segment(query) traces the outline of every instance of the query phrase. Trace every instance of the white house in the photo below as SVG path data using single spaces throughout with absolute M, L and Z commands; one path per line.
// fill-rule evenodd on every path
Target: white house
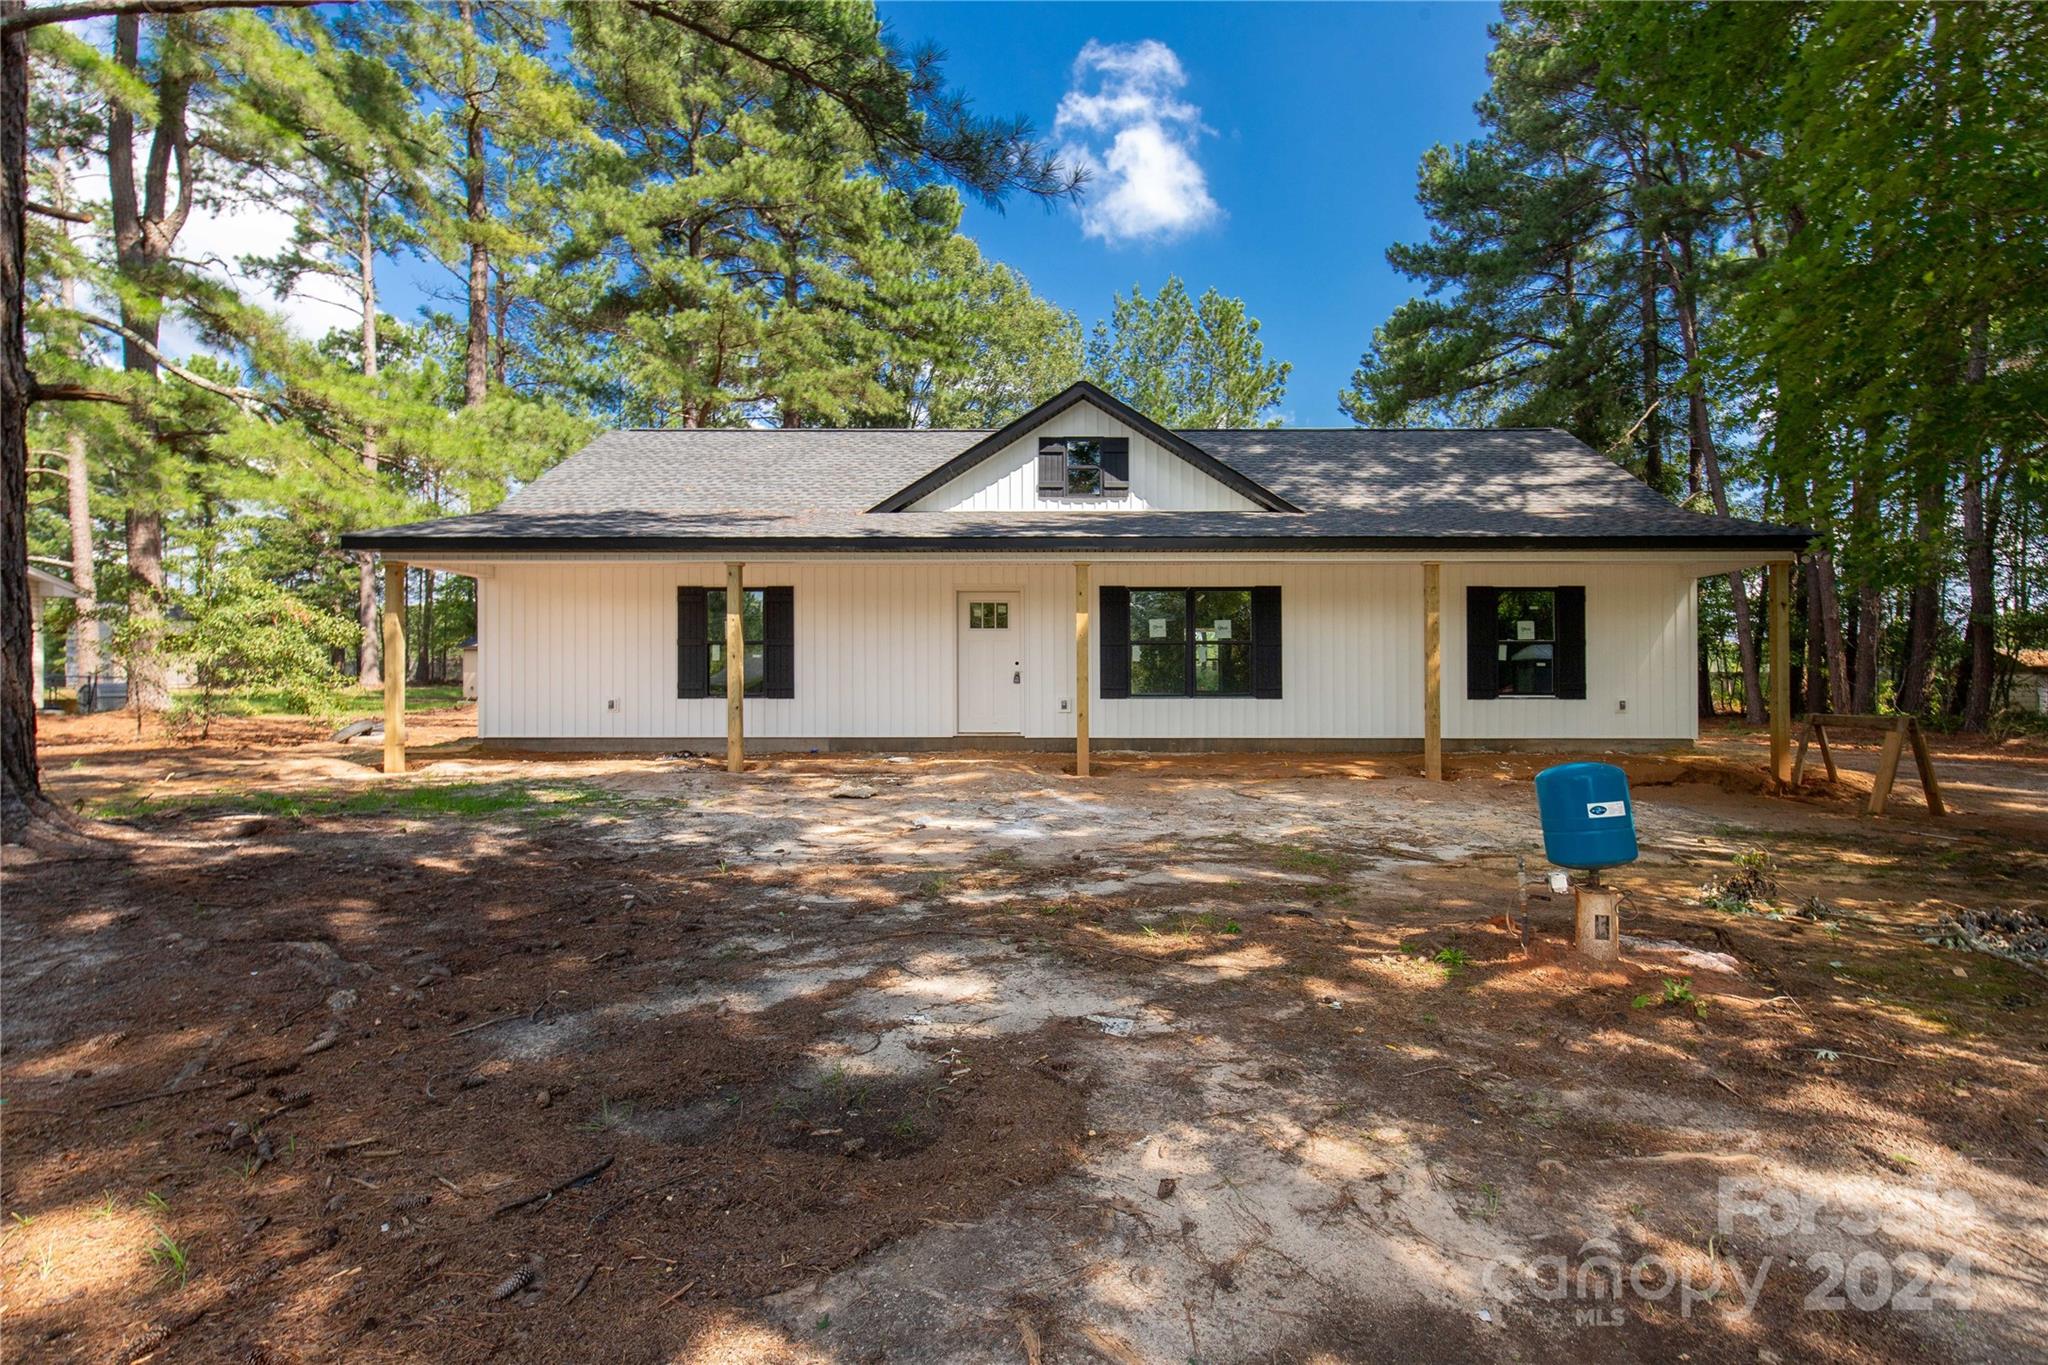
M 43 704 L 45 691 L 45 671 L 43 625 L 44 608 L 50 600 L 76 599 L 78 592 L 67 580 L 30 565 L 27 574 L 31 613 L 31 682 L 32 704 L 39 710 Z
M 1424 749 L 1434 768 L 1442 746 L 1654 747 L 1696 738 L 1696 580 L 1739 567 L 1789 565 L 1808 538 L 1801 530 L 1683 511 L 1571 436 L 1555 430 L 1169 430 L 1084 382 L 998 431 L 827 429 L 636 430 L 607 433 L 492 511 L 347 536 L 346 546 L 478 580 L 479 736 L 508 744 L 595 749 L 789 750 L 1074 746 L 1083 772 L 1089 748 Z

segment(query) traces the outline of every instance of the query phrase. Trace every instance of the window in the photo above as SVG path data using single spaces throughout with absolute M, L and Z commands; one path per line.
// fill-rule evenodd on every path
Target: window
M 970 629 L 982 629 L 1005 630 L 1009 628 L 1009 603 L 1005 601 L 981 602 L 970 602 L 969 621 Z
M 1548 587 L 1503 587 L 1474 585 L 1466 587 L 1466 697 L 1474 701 L 1532 697 L 1580 700 L 1587 698 L 1587 589 L 1583 584 Z
M 1496 615 L 1497 696 L 1556 696 L 1557 603 L 1555 589 L 1503 589 L 1499 593 Z
M 1090 496 L 1102 493 L 1103 479 L 1100 441 L 1075 439 L 1066 442 L 1065 491 L 1069 496 Z
M 742 676 L 745 696 L 775 699 L 795 697 L 796 670 L 794 590 L 789 585 L 744 589 L 741 612 L 743 642 Z M 683 585 L 677 589 L 677 697 L 682 698 L 724 697 L 727 678 L 725 640 L 725 589 Z
M 1127 438 L 1072 437 L 1040 440 L 1038 460 L 1038 492 L 1043 496 L 1070 498 L 1094 498 L 1123 495 L 1129 491 L 1129 443 Z
M 746 695 L 762 696 L 766 680 L 766 650 L 765 595 L 762 589 L 744 589 L 741 609 L 744 643 L 744 689 Z M 706 592 L 706 636 L 708 652 L 708 689 L 711 695 L 722 696 L 726 690 L 726 593 L 724 589 L 712 589 Z
M 1252 694 L 1253 607 L 1250 589 L 1131 589 L 1129 596 L 1130 656 L 1130 696 L 1248 696 Z

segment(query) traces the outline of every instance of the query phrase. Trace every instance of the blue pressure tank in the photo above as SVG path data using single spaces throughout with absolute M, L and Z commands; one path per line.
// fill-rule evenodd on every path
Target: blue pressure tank
M 1631 863 L 1639 855 L 1626 775 L 1619 766 L 1596 762 L 1575 762 L 1546 769 L 1536 776 L 1535 781 L 1547 860 L 1560 867 L 1590 871 Z

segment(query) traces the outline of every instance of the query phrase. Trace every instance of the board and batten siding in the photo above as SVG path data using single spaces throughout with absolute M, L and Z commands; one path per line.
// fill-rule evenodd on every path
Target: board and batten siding
M 1259 511 L 1254 502 L 1093 405 L 1083 401 L 1037 426 L 911 505 L 911 511 L 1131 511 L 1136 510 Z M 1039 494 L 1035 464 L 1039 440 L 1062 437 L 1125 437 L 1130 441 L 1130 488 L 1127 495 L 1098 498 L 1066 498 Z
M 1447 739 L 1683 740 L 1696 736 L 1695 576 L 1685 566 L 1644 562 L 1444 564 L 1444 732 Z M 796 696 L 745 701 L 745 731 L 757 740 L 935 738 L 956 734 L 957 593 L 972 589 L 1016 592 L 1026 737 L 1073 736 L 1073 568 L 1068 562 L 888 560 L 747 563 L 749 586 L 791 585 L 796 611 Z M 724 735 L 723 698 L 678 699 L 676 588 L 723 585 L 721 563 L 623 561 L 592 563 L 500 562 L 479 583 L 479 735 L 486 739 L 710 741 Z M 1422 574 L 1419 562 L 1245 562 L 1179 560 L 1097 562 L 1090 585 L 1174 587 L 1279 585 L 1283 590 L 1283 698 L 1140 698 L 1091 701 L 1091 727 L 1098 744 L 1125 739 L 1418 740 L 1422 725 Z M 1466 700 L 1464 587 L 1573 584 L 1587 587 L 1588 695 L 1583 702 L 1530 698 Z

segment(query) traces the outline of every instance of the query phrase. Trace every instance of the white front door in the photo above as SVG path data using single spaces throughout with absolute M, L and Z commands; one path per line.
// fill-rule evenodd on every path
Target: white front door
M 963 592 L 958 595 L 958 731 L 963 734 L 1020 734 L 1023 727 L 1022 648 L 1018 593 Z

